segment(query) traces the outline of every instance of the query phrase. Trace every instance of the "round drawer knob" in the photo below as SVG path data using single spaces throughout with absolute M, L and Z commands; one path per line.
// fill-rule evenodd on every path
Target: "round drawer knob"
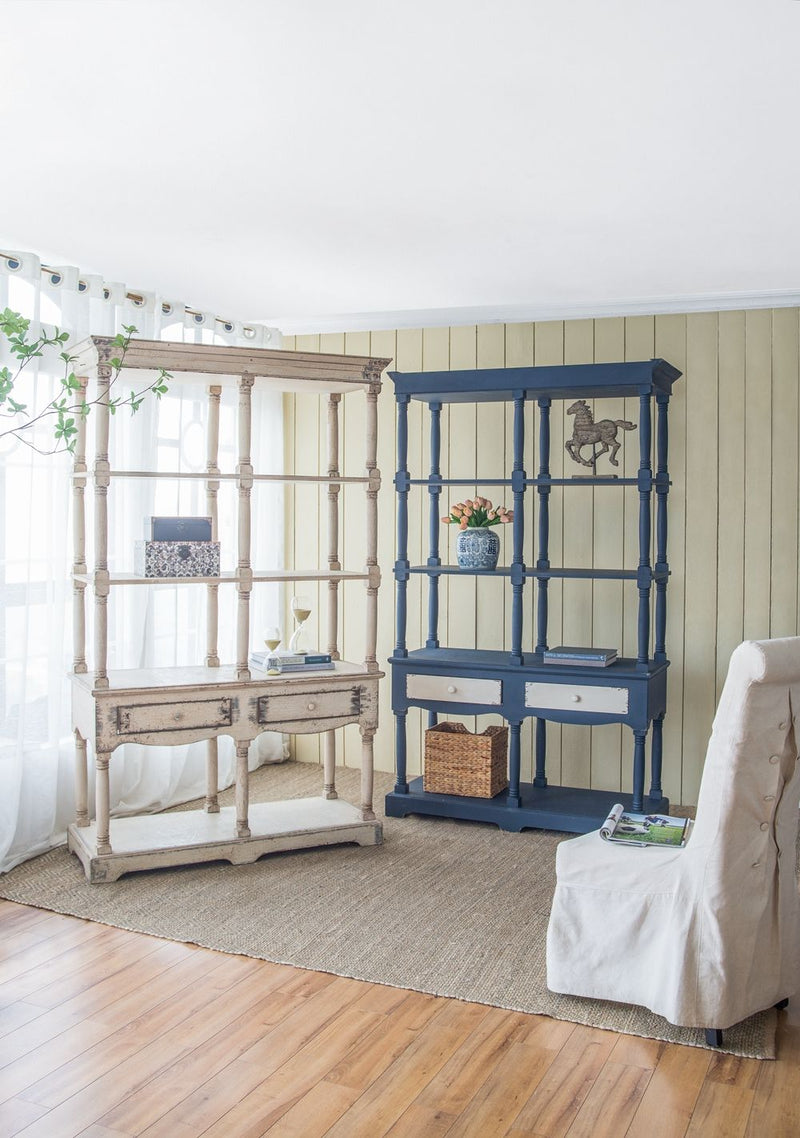
M 448 685 L 447 690 L 448 694 L 454 694 L 457 690 L 456 686 L 451 684 L 452 685 Z
M 315 710 L 316 706 L 316 702 L 310 702 L 307 704 L 307 708 L 310 712 L 311 711 Z
M 571 695 L 571 701 L 577 703 L 581 701 L 581 696 L 577 693 L 575 693 Z

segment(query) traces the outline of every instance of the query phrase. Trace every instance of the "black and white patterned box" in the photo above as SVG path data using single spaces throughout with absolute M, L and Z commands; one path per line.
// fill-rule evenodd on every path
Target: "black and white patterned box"
M 151 578 L 184 577 L 207 577 L 220 576 L 220 543 L 207 541 L 136 541 L 134 549 L 134 570 L 136 575 Z

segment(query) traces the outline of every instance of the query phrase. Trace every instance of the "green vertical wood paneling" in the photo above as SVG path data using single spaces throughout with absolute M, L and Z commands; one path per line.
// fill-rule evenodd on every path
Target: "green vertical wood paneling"
M 743 639 L 798 632 L 798 429 L 800 421 L 797 309 L 761 311 L 393 331 L 345 337 L 345 350 L 395 357 L 398 370 L 644 359 L 661 355 L 683 371 L 670 406 L 670 464 L 669 557 L 672 573 L 668 594 L 667 647 L 671 662 L 664 739 L 664 787 L 673 800 L 694 803 L 713 713 L 732 649 Z M 552 494 L 551 559 L 554 564 L 635 565 L 638 556 L 636 491 L 572 488 Z M 551 585 L 550 643 L 571 637 L 597 644 L 635 649 L 637 594 L 634 586 L 605 582 L 574 586 L 585 595 Z M 442 469 L 453 476 L 504 474 L 511 464 L 511 409 L 458 407 L 443 412 Z M 548 728 L 549 776 L 555 783 L 564 774 L 586 785 L 614 789 L 630 784 L 632 749 L 629 732 L 616 727 L 564 732 L 552 723 Z M 508 597 L 500 582 L 452 579 L 441 586 L 441 639 L 452 644 L 508 644 Z M 383 579 L 379 624 L 379 657 L 385 660 L 393 645 L 394 471 L 394 407 L 390 380 L 379 403 L 379 463 L 384 476 L 380 500 L 379 544 Z M 300 396 L 286 398 L 287 465 L 306 473 L 324 451 L 325 410 Z M 300 562 L 326 555 L 325 495 L 305 487 L 297 493 L 299 526 L 287 527 L 287 555 Z M 358 410 L 344 400 L 343 433 L 347 469 L 357 474 L 363 461 Z M 412 403 L 409 446 L 412 470 L 428 470 L 427 414 Z M 578 472 L 563 450 L 573 422 L 554 406 L 551 467 L 556 475 Z M 393 734 L 388 681 L 383 684 L 376 762 L 384 770 L 393 765 Z M 349 553 L 363 546 L 363 504 L 356 489 L 346 499 L 343 544 Z M 409 535 L 412 561 L 423 559 L 427 551 L 427 495 L 415 494 Z M 416 579 L 409 590 L 409 643 L 423 642 L 427 626 L 427 594 Z M 594 407 L 595 417 L 639 419 L 637 401 L 607 400 Z M 409 714 L 409 772 L 420 771 L 423 718 Z M 619 473 L 633 475 L 638 465 L 638 432 L 626 432 Z M 526 501 L 526 562 L 535 561 L 536 502 L 532 493 Z M 342 338 L 296 337 L 297 350 L 341 350 Z M 528 408 L 525 465 L 529 474 L 536 473 L 535 414 Z M 534 588 L 528 586 L 525 599 L 526 645 L 533 644 Z M 298 757 L 317 761 L 318 749 L 312 737 L 297 746 Z M 531 774 L 531 730 L 524 732 L 523 775 Z M 454 561 L 454 533 L 442 533 L 442 550 Z M 342 590 L 352 606 L 359 602 L 358 585 Z M 344 751 L 349 763 L 359 759 L 349 740 Z M 504 561 L 511 555 L 507 533 Z
M 797 590 L 793 574 L 797 564 L 798 530 L 798 410 L 798 313 L 791 308 L 772 311 L 772 438 L 771 493 L 770 636 L 775 637 L 796 635 L 798 627 Z

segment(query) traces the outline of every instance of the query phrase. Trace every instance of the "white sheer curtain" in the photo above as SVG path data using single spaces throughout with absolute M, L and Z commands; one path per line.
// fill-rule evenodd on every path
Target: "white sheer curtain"
M 41 455 L 26 445 L 6 439 L 0 442 L 0 806 L 0 872 L 63 841 L 74 807 L 69 671 L 72 653 L 72 613 L 69 455 Z M 0 304 L 31 318 L 34 333 L 40 324 L 60 326 L 76 342 L 88 334 L 111 334 L 133 324 L 142 338 L 279 347 L 279 334 L 263 327 L 219 321 L 212 313 L 186 312 L 185 304 L 138 292 L 132 301 L 125 286 L 82 274 L 73 266 L 44 271 L 35 255 L 0 254 Z M 109 612 L 109 661 L 111 668 L 201 663 L 205 653 L 205 590 L 198 585 L 120 587 L 112 591 Z M 124 410 L 113 418 L 112 466 L 125 469 L 205 470 L 205 388 L 175 382 L 160 403 L 148 398 L 134 419 Z M 204 793 L 205 743 L 176 748 L 121 747 L 111 761 L 112 812 L 119 814 L 153 811 Z M 144 536 L 144 523 L 151 514 L 206 514 L 202 481 L 119 479 L 110 489 L 111 570 L 133 569 L 133 541 Z M 283 491 L 261 482 L 254 491 L 254 566 L 274 569 L 282 565 Z M 283 471 L 281 396 L 254 390 L 253 463 L 261 473 Z M 223 569 L 235 566 L 235 488 L 222 482 L 219 509 Z M 235 467 L 235 388 L 222 389 L 219 466 L 230 471 Z M 279 587 L 258 585 L 252 597 L 253 644 L 259 644 L 259 628 L 280 621 Z M 24 401 L 39 407 L 56 388 L 57 357 L 29 368 Z M 220 587 L 220 654 L 224 663 L 233 661 L 235 589 Z M 250 767 L 286 757 L 283 737 L 273 733 L 261 736 L 252 747 Z M 233 780 L 234 754 L 230 739 L 220 740 L 220 787 Z M 87 487 L 87 515 L 91 518 L 91 487 Z

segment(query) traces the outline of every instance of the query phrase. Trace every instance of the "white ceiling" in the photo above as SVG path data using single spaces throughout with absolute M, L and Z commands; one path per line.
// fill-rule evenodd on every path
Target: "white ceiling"
M 224 315 L 276 324 L 286 330 L 649 310 L 799 300 L 800 265 L 798 110 L 800 106 L 800 4 L 793 0 L 266 0 L 160 0 L 0 0 L 2 48 L 0 107 L 5 125 L 0 205 L 0 248 L 23 249 Z

